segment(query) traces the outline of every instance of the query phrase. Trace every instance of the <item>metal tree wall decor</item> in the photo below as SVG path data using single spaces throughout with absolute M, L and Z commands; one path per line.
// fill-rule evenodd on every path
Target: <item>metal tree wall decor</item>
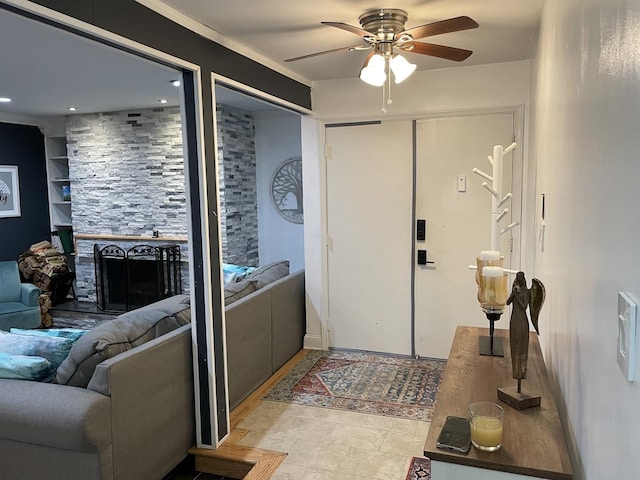
M 300 156 L 286 160 L 275 171 L 271 184 L 271 195 L 275 208 L 282 217 L 290 222 L 299 224 L 303 223 L 303 196 L 302 173 L 302 164 Z

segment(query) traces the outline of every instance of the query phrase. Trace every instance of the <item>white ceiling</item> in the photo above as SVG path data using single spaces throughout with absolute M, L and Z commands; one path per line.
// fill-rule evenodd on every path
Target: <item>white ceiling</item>
M 20 117 L 49 117 L 74 114 L 67 107 L 77 107 L 76 114 L 160 107 L 159 99 L 167 99 L 165 106 L 179 105 L 180 90 L 171 85 L 171 81 L 180 78 L 180 72 L 173 69 L 12 13 L 0 9 L 0 97 L 12 98 L 11 103 L 0 103 L 0 121 Z M 272 110 L 275 106 L 218 86 L 216 90 L 216 101 L 249 111 Z
M 256 0 L 240 1 L 218 0 L 137 0 L 148 6 L 163 4 L 209 27 L 227 39 L 247 47 L 263 57 L 309 81 L 354 77 L 358 75 L 367 52 L 341 52 L 284 64 L 284 59 L 336 48 L 364 44 L 357 35 L 329 26 L 321 25 L 321 21 L 343 22 L 359 27 L 358 17 L 367 10 L 374 8 L 398 8 L 408 12 L 407 28 L 464 15 L 469 16 L 479 23 L 479 28 L 431 37 L 424 41 L 473 50 L 473 55 L 461 63 L 415 54 L 407 54 L 407 58 L 418 65 L 418 70 L 446 68 L 462 65 L 476 65 L 521 60 L 531 58 L 539 25 L 544 0 L 385 0 L 373 3 L 369 0 L 322 0 L 313 2 L 301 0 Z
M 170 81 L 180 76 L 177 71 L 101 44 L 0 9 L 0 97 L 12 98 L 12 103 L 0 103 L 0 113 L 42 117 L 69 114 L 68 107 L 75 106 L 78 113 L 125 110 L 125 109 L 161 106 L 158 99 L 165 98 L 173 105 L 179 104 L 179 89 L 171 85 Z
M 511 61 L 531 58 L 544 0 L 388 0 L 381 4 L 360 0 L 326 0 L 315 2 L 296 0 L 255 0 L 235 1 L 209 0 L 137 0 L 166 14 L 173 14 L 184 23 L 201 27 L 222 43 L 275 69 L 309 84 L 313 81 L 357 76 L 367 52 L 341 52 L 288 63 L 284 59 L 324 50 L 360 44 L 359 37 L 339 29 L 322 25 L 320 21 L 336 21 L 358 26 L 358 15 L 371 8 L 401 8 L 409 13 L 406 28 L 467 14 L 481 25 L 477 29 L 431 37 L 426 41 L 473 50 L 473 56 L 460 63 L 414 54 L 406 55 L 420 70 Z M 0 96 L 13 98 L 12 103 L 0 103 L 0 120 L 8 115 L 56 116 L 69 114 L 68 106 L 76 106 L 78 113 L 112 111 L 160 106 L 159 99 L 166 98 L 171 106 L 179 104 L 179 90 L 169 84 L 179 74 L 174 70 L 0 9 Z M 217 96 L 221 103 L 244 102 L 238 107 L 249 110 L 268 109 L 272 106 L 218 89 Z

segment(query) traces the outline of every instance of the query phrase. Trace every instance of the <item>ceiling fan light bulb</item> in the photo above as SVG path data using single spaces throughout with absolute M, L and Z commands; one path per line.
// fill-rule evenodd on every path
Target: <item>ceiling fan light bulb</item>
M 390 59 L 390 67 L 394 75 L 395 83 L 398 84 L 402 82 L 407 78 L 415 71 L 417 66 L 408 62 L 405 58 L 400 55 L 396 55 Z
M 383 71 L 370 67 L 366 67 L 362 69 L 360 75 L 360 79 L 366 83 L 370 85 L 378 87 L 384 85 L 386 79 L 386 75 Z
M 377 54 L 372 56 L 366 66 L 361 70 L 360 79 L 373 86 L 383 86 L 387 77 L 385 71 L 385 60 L 383 56 Z

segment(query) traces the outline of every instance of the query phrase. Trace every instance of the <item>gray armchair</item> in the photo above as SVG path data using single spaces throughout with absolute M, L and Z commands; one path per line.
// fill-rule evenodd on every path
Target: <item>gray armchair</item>
M 17 262 L 11 261 L 2 261 L 0 264 L 0 330 L 4 330 L 8 331 L 12 328 L 35 328 L 40 326 L 41 320 L 39 303 L 40 289 L 33 285 L 25 283 L 21 283 Z

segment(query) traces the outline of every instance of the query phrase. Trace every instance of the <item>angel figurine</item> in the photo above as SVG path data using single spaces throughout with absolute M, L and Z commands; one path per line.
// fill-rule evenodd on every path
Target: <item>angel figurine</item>
M 521 380 L 526 378 L 529 341 L 529 322 L 526 310 L 528 306 L 531 316 L 531 321 L 538 335 L 539 334 L 538 317 L 546 296 L 545 288 L 541 281 L 535 278 L 532 279 L 532 287 L 528 290 L 524 273 L 520 270 L 516 275 L 511 293 L 506 303 L 513 305 L 510 321 L 510 345 L 512 361 L 512 368 L 513 378 L 518 380 L 518 393 L 521 394 Z

